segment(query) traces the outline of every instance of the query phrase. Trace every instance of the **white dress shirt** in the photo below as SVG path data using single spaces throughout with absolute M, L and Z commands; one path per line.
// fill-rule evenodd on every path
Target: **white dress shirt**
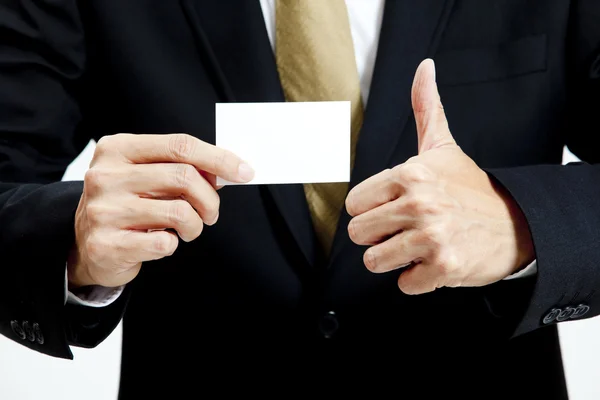
M 385 0 L 346 0 L 355 52 L 356 63 L 360 79 L 361 92 L 364 104 L 367 104 L 372 77 L 374 69 L 381 25 L 384 9 Z M 95 307 L 100 307 L 108 305 L 118 298 L 123 291 L 123 287 L 112 289 L 98 287 L 91 290 L 87 290 L 85 294 L 75 294 L 68 292 L 65 283 L 66 302 Z M 275 0 L 260 0 L 266 27 L 272 48 L 275 49 Z M 504 279 L 506 280 L 531 276 L 537 272 L 537 264 L 535 260 L 527 267 Z

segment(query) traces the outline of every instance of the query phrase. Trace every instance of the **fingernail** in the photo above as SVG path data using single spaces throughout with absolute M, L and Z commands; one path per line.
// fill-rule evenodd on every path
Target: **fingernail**
M 431 59 L 431 61 L 433 68 L 433 76 L 434 82 L 437 82 L 436 77 L 436 68 L 435 63 L 433 59 Z
M 241 180 L 245 182 L 247 182 L 251 181 L 254 177 L 254 170 L 247 163 L 243 163 L 239 165 L 238 170 L 238 175 Z

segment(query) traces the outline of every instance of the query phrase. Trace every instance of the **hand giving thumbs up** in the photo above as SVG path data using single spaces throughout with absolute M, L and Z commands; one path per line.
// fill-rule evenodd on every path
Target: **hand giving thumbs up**
M 347 212 L 353 217 L 348 227 L 350 237 L 356 244 L 368 246 L 364 255 L 364 264 L 373 273 L 384 273 L 402 268 L 398 281 L 399 289 L 408 294 L 428 293 L 440 287 L 483 286 L 503 279 L 533 261 L 535 256 L 527 222 L 513 199 L 504 189 L 497 186 L 482 169 L 459 148 L 450 131 L 435 80 L 435 67 L 432 60 L 424 60 L 417 69 L 412 90 L 412 101 L 417 130 L 419 154 L 394 168 L 383 171 L 353 188 L 346 199 Z

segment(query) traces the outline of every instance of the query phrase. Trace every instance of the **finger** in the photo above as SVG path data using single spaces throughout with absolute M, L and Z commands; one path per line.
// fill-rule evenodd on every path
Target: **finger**
M 404 230 L 407 230 L 416 226 L 416 218 L 403 212 L 401 199 L 396 200 L 379 206 L 355 217 L 351 220 L 348 226 L 349 237 L 355 243 L 359 245 L 375 245 L 387 239 Z
M 159 164 L 137 164 L 128 169 L 125 181 L 125 187 L 132 192 L 146 198 L 156 198 L 165 199 L 184 198 L 198 212 L 203 221 L 208 225 L 214 224 L 218 218 L 219 212 L 220 198 L 213 186 L 208 182 L 196 168 L 191 165 L 175 163 L 167 164 L 161 163 Z
M 398 280 L 398 285 L 401 291 L 409 295 L 414 295 L 432 292 L 438 288 L 443 286 L 440 282 L 440 276 L 431 265 L 423 263 L 424 264 L 418 264 L 403 271 Z
M 456 287 L 463 286 L 466 278 L 463 263 L 457 253 L 447 247 L 443 249 L 438 248 L 430 249 L 429 253 L 423 258 L 423 262 L 417 266 L 406 271 L 399 277 L 398 282 L 399 287 L 405 294 L 418 294 L 427 293 L 442 287 Z M 424 242 L 430 241 L 425 234 Z
M 177 235 L 169 231 L 161 230 L 159 231 L 144 232 L 138 231 L 125 231 L 120 242 L 122 247 L 129 255 L 126 257 L 130 257 L 138 262 L 144 262 L 156 260 L 172 255 L 177 249 L 179 242 Z
M 426 59 L 419 66 L 415 74 L 412 90 L 412 103 L 417 129 L 419 154 L 433 148 L 441 147 L 450 144 L 456 144 L 450 132 L 450 131 L 435 79 L 435 65 L 432 59 Z
M 115 287 L 131 281 L 138 275 L 143 262 L 160 259 L 173 254 L 177 247 L 178 241 L 176 234 L 166 231 L 145 232 L 129 230 L 115 230 L 111 231 L 104 231 L 88 238 L 89 250 L 93 249 L 93 253 L 88 253 L 101 265 L 114 266 L 115 260 L 118 264 L 118 270 L 110 269 L 96 271 L 96 283 L 106 287 Z
M 387 240 L 381 243 L 371 247 L 365 252 L 364 257 L 365 266 L 372 272 L 377 273 L 384 273 L 401 268 L 421 259 L 426 250 L 422 244 L 417 239 L 418 232 L 414 230 L 407 230 L 394 236 Z
M 217 178 L 215 175 L 207 173 L 208 172 L 203 171 L 199 171 L 202 176 L 208 181 L 215 190 L 219 190 L 225 186 L 221 185 L 218 185 L 217 182 Z
M 205 142 L 186 134 L 149 135 L 127 134 L 121 134 L 103 138 L 98 144 L 97 151 L 109 147 L 115 147 L 129 162 L 142 164 L 168 162 L 190 164 L 198 169 L 234 182 L 243 183 L 251 181 L 255 175 L 251 167 L 236 155 L 229 151 Z
M 385 170 L 359 184 L 350 191 L 346 199 L 346 206 L 348 213 L 352 216 L 356 216 L 399 198 L 405 194 L 410 189 L 414 189 L 422 184 L 432 182 L 436 177 L 427 167 L 420 163 L 413 161 L 398 165 L 392 169 Z
M 194 240 L 200 235 L 203 229 L 203 222 L 199 215 L 187 201 L 183 200 L 163 200 L 138 198 L 127 207 L 125 213 L 120 212 L 120 221 L 122 229 L 143 230 L 172 229 L 176 231 L 181 239 L 187 242 Z
M 345 203 L 346 209 L 349 215 L 354 217 L 381 205 L 397 199 L 403 192 L 403 187 L 399 185 L 391 169 L 387 169 L 371 177 L 354 187 L 347 195 Z

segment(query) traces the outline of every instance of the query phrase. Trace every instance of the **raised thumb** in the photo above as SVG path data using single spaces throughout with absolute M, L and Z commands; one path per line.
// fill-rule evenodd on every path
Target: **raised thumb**
M 444 147 L 450 145 L 457 145 L 450 131 L 435 79 L 436 74 L 434 61 L 431 59 L 425 59 L 418 67 L 414 78 L 412 90 L 412 103 L 417 129 L 419 154 L 434 148 Z

